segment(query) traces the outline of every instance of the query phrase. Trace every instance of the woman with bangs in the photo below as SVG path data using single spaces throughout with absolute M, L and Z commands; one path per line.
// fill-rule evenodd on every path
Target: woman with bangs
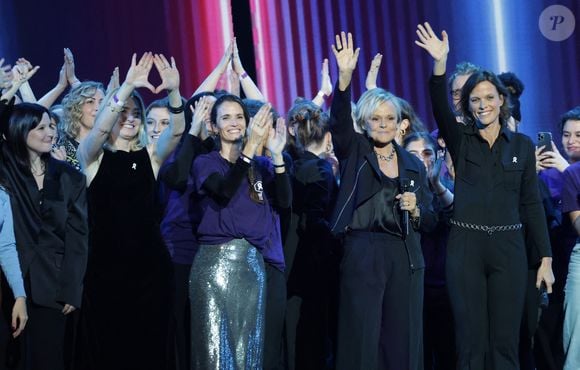
M 423 368 L 422 341 L 422 313 L 424 264 L 420 243 L 420 231 L 429 231 L 435 226 L 436 217 L 431 207 L 432 195 L 428 186 L 425 168 L 421 162 L 398 145 L 395 139 L 402 122 L 400 101 L 394 96 L 379 87 L 366 91 L 357 102 L 356 122 L 364 133 L 356 134 L 351 121 L 350 84 L 360 51 L 353 46 L 352 34 L 336 35 L 336 45 L 332 45 L 339 69 L 339 79 L 335 88 L 331 111 L 331 130 L 335 152 L 341 167 L 341 183 L 330 225 L 332 232 L 343 237 L 343 255 L 339 270 L 339 295 L 336 369 L 403 369 L 418 370 Z
M 159 223 L 161 214 L 157 202 L 156 178 L 161 164 L 175 148 L 184 129 L 183 106 L 179 90 L 179 73 L 173 59 L 169 62 L 164 56 L 145 53 L 137 64 L 135 54 L 125 80 L 120 88 L 109 93 L 91 131 L 80 144 L 77 155 L 87 177 L 91 233 L 90 242 L 91 249 L 85 282 L 84 304 L 86 308 L 81 314 L 79 369 L 165 369 L 169 359 L 169 327 L 173 286 L 171 262 L 160 233 Z M 143 102 L 134 90 L 143 86 L 156 93 L 167 89 L 172 117 L 170 127 L 163 133 L 154 149 L 148 152 Z M 161 85 L 155 89 L 148 81 L 148 75 L 154 63 L 162 79 Z
M 2 122 L 2 132 L 7 141 L 1 145 L 0 164 L 1 176 L 5 181 L 10 193 L 17 250 L 25 289 L 29 298 L 28 313 L 31 319 L 23 335 L 14 343 L 9 344 L 6 356 L 11 367 L 21 369 L 64 369 L 68 351 L 65 328 L 70 320 L 70 313 L 80 307 L 88 249 L 88 233 L 86 207 L 86 182 L 84 176 L 65 163 L 52 158 L 50 154 L 56 126 L 47 109 L 37 104 L 23 103 L 17 105 L 11 110 L 9 122 Z M 3 306 L 10 305 L 14 298 L 3 289 Z
M 81 83 L 75 87 L 63 98 L 62 105 L 62 126 L 58 128 L 62 131 L 57 145 L 63 147 L 66 154 L 66 161 L 78 170 L 81 170 L 76 154 L 79 144 L 88 134 L 92 128 L 96 117 L 105 95 L 103 86 L 100 82 L 87 81 Z

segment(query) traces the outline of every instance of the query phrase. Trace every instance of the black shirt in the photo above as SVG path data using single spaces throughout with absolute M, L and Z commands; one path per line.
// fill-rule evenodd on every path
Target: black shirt
M 429 84 L 433 110 L 436 122 L 451 154 L 456 171 L 454 220 L 480 225 L 508 225 L 524 223 L 527 232 L 531 233 L 535 248 L 541 257 L 552 255 L 548 237 L 546 221 L 538 188 L 538 179 L 535 169 L 535 148 L 530 138 L 522 134 L 511 132 L 506 126 L 502 126 L 499 136 L 491 147 L 474 125 L 458 124 L 447 101 L 446 76 L 431 76 Z
M 376 193 L 368 200 L 355 209 L 351 226 L 353 230 L 360 230 L 387 233 L 401 237 L 402 233 L 400 224 L 401 214 L 398 201 L 394 197 L 399 194 L 399 178 L 391 178 L 381 173 L 382 189 Z

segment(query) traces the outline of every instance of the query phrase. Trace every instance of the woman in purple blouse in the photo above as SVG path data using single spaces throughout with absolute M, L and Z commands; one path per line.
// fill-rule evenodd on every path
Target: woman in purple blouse
M 264 260 L 283 270 L 284 262 L 277 209 L 289 207 L 292 201 L 290 181 L 286 173 L 282 153 L 286 140 L 286 128 L 282 118 L 277 121 L 277 128 L 273 129 L 269 103 L 264 105 L 252 120 L 246 137 L 248 113 L 241 100 L 234 95 L 223 95 L 215 103 L 211 112 L 211 123 L 218 134 L 220 149 L 198 157 L 195 161 L 193 171 L 196 191 L 199 196 L 203 216 L 198 228 L 199 249 L 193 263 L 190 278 L 190 295 L 192 318 L 192 369 L 262 368 L 264 324 L 265 280 Z M 256 151 L 266 137 L 271 158 L 257 157 Z

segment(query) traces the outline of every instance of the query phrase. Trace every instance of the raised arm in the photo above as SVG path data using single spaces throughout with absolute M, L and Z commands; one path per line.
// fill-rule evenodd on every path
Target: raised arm
M 287 136 L 287 128 L 284 118 L 279 117 L 276 122 L 276 128 L 271 127 L 269 131 L 269 136 L 266 145 L 267 149 L 272 153 L 272 162 L 274 166 L 275 175 L 274 184 L 274 205 L 280 208 L 290 208 L 292 201 L 292 191 L 290 178 L 287 173 L 282 152 L 286 144 Z
M 111 93 L 107 96 L 95 120 L 93 128 L 79 146 L 77 156 L 83 168 L 86 168 L 98 159 L 102 151 L 103 144 L 106 142 L 120 112 L 123 110 L 124 102 L 130 98 L 131 94 L 135 88 L 144 87 L 155 93 L 155 88 L 149 83 L 148 78 L 151 69 L 153 65 L 153 56 L 151 52 L 146 52 L 140 59 L 138 64 L 136 61 L 136 53 L 132 57 L 132 62 L 124 82 L 115 94 Z
M 355 136 L 351 113 L 351 105 L 350 84 L 353 72 L 356 67 L 360 49 L 354 49 L 353 38 L 349 32 L 348 36 L 343 31 L 340 35 L 336 35 L 336 45 L 331 46 L 336 59 L 339 70 L 339 79 L 335 88 L 334 95 L 330 112 L 331 116 L 331 130 L 335 151 L 339 160 L 344 159 L 352 146 L 351 143 Z
M 429 89 L 434 117 L 441 134 L 453 157 L 456 155 L 462 134 L 460 125 L 457 122 L 454 114 L 449 105 L 447 98 L 447 90 L 445 74 L 446 70 L 447 57 L 449 52 L 449 40 L 446 32 L 442 30 L 442 37 L 440 40 L 435 34 L 428 22 L 423 25 L 419 24 L 416 31 L 419 41 L 415 40 L 415 44 L 424 49 L 431 55 L 434 61 L 433 74 L 429 83 Z
M 27 60 L 23 58 L 19 58 L 12 70 L 14 78 L 20 78 L 20 75 L 26 74 L 27 72 L 32 70 L 33 68 L 32 64 Z M 21 84 L 19 89 L 21 97 L 23 102 L 36 103 L 37 100 L 29 83 L 28 79 Z
M 232 65 L 233 69 L 239 76 L 242 89 L 247 98 L 261 101 L 265 102 L 267 100 L 265 98 L 259 89 L 255 84 L 251 78 L 245 71 L 241 62 L 238 49 L 236 38 L 234 38 L 233 43 L 233 48 Z
M 366 89 L 369 90 L 375 88 L 377 88 L 377 81 L 378 73 L 382 60 L 383 55 L 379 53 L 377 54 L 376 54 L 371 63 L 371 65 L 367 74 L 365 85 Z
M 22 73 L 14 73 L 14 71 L 6 71 L 10 68 L 9 66 L 1 67 L 2 71 L 3 87 L 4 89 L 0 98 L 0 100 L 5 100 L 9 101 L 13 98 L 20 88 L 22 84 L 26 83 L 38 70 L 40 68 L 37 66 L 31 69 L 23 71 Z M 0 67 L 4 61 L 2 58 L 2 63 L 0 63 Z
M 199 137 L 202 125 L 204 125 L 209 113 L 210 99 L 205 96 L 195 103 L 195 108 L 193 111 L 191 126 L 187 136 L 183 138 L 182 142 L 178 146 L 175 153 L 171 157 L 161 168 L 159 174 L 159 178 L 172 189 L 180 191 L 184 191 L 187 185 L 187 181 L 191 171 L 194 159 L 200 154 L 208 152 L 210 149 L 206 147 Z M 214 139 L 209 139 L 211 143 Z
M 233 40 L 226 49 L 223 55 L 218 64 L 210 74 L 206 78 L 192 95 L 192 97 L 199 93 L 206 92 L 212 92 L 215 90 L 218 83 L 221 77 L 225 72 L 232 58 L 233 50 Z
M 180 77 L 174 58 L 171 58 L 171 64 L 162 53 L 154 56 L 154 64 L 161 77 L 162 81 L 161 85 L 157 87 L 156 92 L 158 93 L 164 90 L 168 91 L 169 104 L 168 109 L 171 117 L 169 126 L 161 135 L 155 147 L 155 153 L 153 153 L 153 158 L 157 165 L 157 172 L 161 165 L 175 149 L 185 129 L 184 105 L 179 91 Z
M 73 88 L 80 85 L 81 81 L 77 78 L 76 73 L 73 52 L 68 48 L 64 48 L 65 73 L 69 85 Z
M 322 64 L 321 75 L 321 84 L 320 89 L 314 98 L 312 99 L 313 103 L 320 107 L 324 104 L 325 98 L 329 97 L 332 93 L 333 86 L 330 77 L 328 63 L 328 59 L 324 59 Z
M 38 104 L 39 104 L 47 108 L 50 108 L 58 98 L 66 89 L 69 83 L 69 80 L 67 75 L 67 71 L 69 67 L 67 67 L 67 57 L 65 52 L 64 61 L 59 73 L 59 79 L 55 87 L 38 100 Z M 78 79 L 74 78 L 79 84 Z M 74 72 L 74 65 L 73 67 L 73 74 Z

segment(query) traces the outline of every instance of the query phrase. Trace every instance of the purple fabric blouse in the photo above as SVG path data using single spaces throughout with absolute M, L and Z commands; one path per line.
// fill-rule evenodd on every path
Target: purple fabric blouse
M 566 213 L 580 210 L 580 161 L 571 165 L 565 170 L 563 175 L 564 177 L 562 193 L 562 211 Z
M 215 172 L 225 176 L 231 165 L 216 151 L 196 157 L 194 164 L 194 174 L 195 188 L 201 199 L 202 217 L 197 231 L 199 244 L 215 245 L 225 243 L 233 239 L 243 238 L 256 247 L 266 261 L 283 272 L 285 266 L 281 239 L 279 215 L 272 207 L 267 197 L 273 194 L 266 194 L 265 202 L 261 204 L 252 201 L 249 195 L 249 182 L 245 176 L 240 187 L 226 206 L 222 206 L 206 193 L 202 186 L 207 178 Z M 273 168 L 267 158 L 257 157 L 255 163 L 262 177 L 264 192 L 267 187 L 266 185 L 274 180 Z

